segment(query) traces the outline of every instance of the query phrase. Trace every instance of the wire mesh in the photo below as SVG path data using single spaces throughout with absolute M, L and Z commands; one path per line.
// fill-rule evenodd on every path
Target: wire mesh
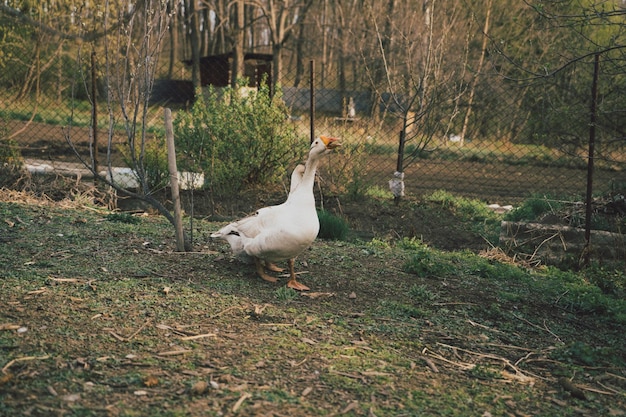
M 327 59 L 304 61 L 312 64 L 309 69 L 286 50 L 280 81 L 274 86 L 289 110 L 288 122 L 306 139 L 313 126 L 316 135 L 324 134 L 341 138 L 345 145 L 342 158 L 335 158 L 329 175 L 342 185 L 342 192 L 391 194 L 401 177 L 405 196 L 416 197 L 441 189 L 461 195 L 504 204 L 519 201 L 532 195 L 584 195 L 587 182 L 587 144 L 585 132 L 588 97 L 584 88 L 565 90 L 557 97 L 552 92 L 564 79 L 553 77 L 534 84 L 507 80 L 496 72 L 477 72 L 459 85 L 450 82 L 425 91 L 410 84 L 368 85 L 370 73 L 353 71 L 351 80 L 346 80 L 343 72 L 335 71 Z M 105 98 L 109 93 L 110 81 L 103 73 L 104 57 L 95 54 L 97 71 L 75 58 L 78 43 L 44 44 L 52 37 L 40 28 L 32 27 L 41 47 L 29 54 L 33 44 L 22 37 L 20 65 L 6 66 L 3 77 L 1 151 L 5 162 L 20 157 L 29 175 L 44 178 L 66 177 L 91 182 L 94 157 L 100 155 L 100 164 L 95 170 L 129 188 L 139 187 L 136 175 L 123 149 L 128 139 L 122 134 L 113 134 Z M 162 130 L 162 107 L 170 107 L 176 112 L 189 111 L 195 96 L 189 55 L 171 60 L 171 44 L 164 41 L 164 50 L 156 68 L 149 92 L 150 106 L 145 119 L 130 120 L 131 129 L 141 130 L 149 137 L 158 136 Z M 623 191 L 626 186 L 624 139 L 617 134 L 622 128 L 623 108 L 601 107 L 600 128 L 593 191 L 598 194 Z M 229 83 L 232 57 L 228 54 L 214 54 L 201 59 L 201 83 Z M 244 73 L 257 83 L 260 74 L 272 72 L 272 54 L 248 54 Z M 15 17 L 5 10 L 0 15 L 5 29 L 15 28 Z M 589 66 L 583 61 L 570 74 L 589 74 Z M 3 186 L 19 186 L 20 182 L 4 174 Z M 310 47 L 312 56 L 319 47 L 310 37 L 304 47 Z M 193 187 L 202 187 L 203 176 L 192 176 Z M 605 63 L 605 77 L 618 66 Z M 15 45 L 2 44 L 6 57 Z M 91 127 L 99 111 L 97 130 Z M 312 97 L 315 103 L 315 113 L 311 112 Z M 100 103 L 95 114 L 93 104 Z M 102 138 L 94 144 L 95 136 Z

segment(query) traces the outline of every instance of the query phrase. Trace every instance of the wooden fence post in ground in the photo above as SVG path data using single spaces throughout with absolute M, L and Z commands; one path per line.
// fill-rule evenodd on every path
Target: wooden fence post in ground
M 182 223 L 182 214 L 179 190 L 178 170 L 177 170 L 172 117 L 171 110 L 168 108 L 164 108 L 164 116 L 167 147 L 168 165 L 170 177 L 170 183 L 173 203 L 174 205 L 174 219 L 176 243 L 177 251 L 181 252 L 185 252 L 185 244 Z

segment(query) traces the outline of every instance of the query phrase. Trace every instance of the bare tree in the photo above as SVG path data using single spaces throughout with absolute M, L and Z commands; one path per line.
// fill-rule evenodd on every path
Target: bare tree
M 192 75 L 192 81 L 195 88 L 201 87 L 200 68 L 200 55 L 201 51 L 200 38 L 199 15 L 198 6 L 198 0 L 189 0 L 189 33 L 191 49 Z
M 440 2 L 435 0 L 425 0 L 421 11 L 407 5 L 391 1 L 386 4 L 383 29 L 379 25 L 378 14 L 374 8 L 369 16 L 378 48 L 376 60 L 364 55 L 363 59 L 374 93 L 378 100 L 372 102 L 374 106 L 383 105 L 386 115 L 381 116 L 381 120 L 389 115 L 401 120 L 397 171 L 390 185 L 397 199 L 402 195 L 401 187 L 404 169 L 424 152 L 433 146 L 457 111 L 456 106 L 458 95 L 457 81 L 462 71 L 447 63 L 446 59 L 451 50 L 451 45 L 457 45 L 464 39 L 462 33 L 456 30 L 459 19 L 459 11 L 454 2 L 445 2 L 446 7 L 438 7 Z M 414 144 L 412 152 L 404 154 L 404 144 L 410 142 Z M 415 21 L 421 22 L 419 31 L 415 29 Z M 383 100 L 383 92 L 389 97 Z
M 105 33 L 109 33 L 108 28 L 115 26 L 116 30 L 103 39 L 104 62 L 101 69 L 106 87 L 106 105 L 108 116 L 106 168 L 104 175 L 92 162 L 96 151 L 92 140 L 90 149 L 92 161 L 88 160 L 79 152 L 73 139 L 71 125 L 66 129 L 66 140 L 76 155 L 98 180 L 108 185 L 118 192 L 142 200 L 153 206 L 174 225 L 174 217 L 160 201 L 153 196 L 146 163 L 146 148 L 148 144 L 149 110 L 149 101 L 161 50 L 170 20 L 178 5 L 169 9 L 167 3 L 156 0 L 145 0 L 135 5 L 143 8 L 126 20 L 120 10 L 115 11 L 108 0 L 104 3 L 104 14 L 103 25 Z M 137 191 L 130 191 L 127 185 L 118 179 L 112 165 L 112 156 L 115 146 L 114 137 L 122 131 L 124 139 L 123 146 L 130 162 L 130 167 L 138 184 Z M 83 67 L 83 55 L 79 54 L 79 64 Z M 185 237 L 185 247 L 190 250 L 190 243 Z M 97 98 L 91 93 L 90 99 L 94 104 Z
M 168 27 L 170 36 L 169 37 L 170 42 L 169 49 L 169 62 L 168 69 L 167 78 L 171 79 L 174 75 L 174 69 L 175 63 L 181 56 L 177 53 L 179 48 L 179 38 L 180 28 L 179 17 L 176 8 L 172 9 L 175 5 L 176 0 L 170 0 L 168 3 L 168 12 L 171 16 L 171 23 Z
M 487 50 L 489 29 L 492 9 L 492 0 L 487 0 L 486 13 L 483 30 L 483 38 L 479 61 L 477 65 L 476 72 L 472 81 L 470 89 L 467 107 L 460 136 L 460 144 L 463 145 L 465 140 L 472 110 L 472 107 L 475 95 L 478 78 L 482 71 Z
M 261 10 L 263 16 L 266 20 L 269 32 L 273 58 L 272 69 L 272 86 L 280 85 L 281 81 L 283 60 L 282 57 L 282 51 L 283 47 L 297 26 L 300 20 L 303 20 L 314 0 L 268 0 L 264 1 L 257 1 L 251 2 Z
M 233 48 L 233 56 L 231 84 L 232 88 L 236 88 L 238 84 L 238 80 L 244 73 L 245 68 L 244 63 L 244 0 L 237 0 L 234 5 L 236 18 L 235 22 Z

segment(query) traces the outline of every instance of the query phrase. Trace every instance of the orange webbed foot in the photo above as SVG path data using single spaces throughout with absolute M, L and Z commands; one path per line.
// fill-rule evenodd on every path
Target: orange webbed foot
M 291 258 L 290 260 L 289 258 L 288 264 L 290 272 L 290 278 L 287 284 L 287 287 L 291 288 L 298 291 L 309 291 L 310 289 L 309 287 L 301 283 L 296 280 L 295 269 L 295 258 Z
M 288 287 L 298 291 L 309 291 L 310 289 L 309 287 L 293 279 L 293 280 L 288 281 L 287 286 Z
M 255 257 L 254 259 L 257 275 L 264 280 L 270 282 L 276 282 L 279 280 L 278 279 L 269 275 L 265 272 L 263 264 L 261 260 Z
M 266 261 L 265 264 L 265 268 L 270 271 L 275 272 L 283 272 L 284 270 L 284 269 L 279 267 L 273 263 L 271 262 Z

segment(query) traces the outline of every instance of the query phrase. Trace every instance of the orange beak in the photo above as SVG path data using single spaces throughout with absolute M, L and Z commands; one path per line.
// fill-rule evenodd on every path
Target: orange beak
M 322 136 L 320 136 L 320 138 L 324 143 L 325 144 L 327 149 L 331 150 L 341 146 L 341 144 L 337 138 Z

